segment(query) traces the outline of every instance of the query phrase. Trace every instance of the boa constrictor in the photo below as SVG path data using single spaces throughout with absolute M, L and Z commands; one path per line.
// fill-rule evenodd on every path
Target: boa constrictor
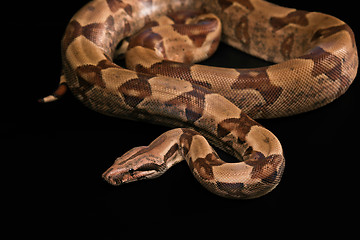
M 63 73 L 59 90 L 42 101 L 50 101 L 62 95 L 66 84 L 77 98 L 90 108 L 101 113 L 122 118 L 144 120 L 171 126 L 190 127 L 173 129 L 163 134 L 148 146 L 134 148 L 119 158 L 103 175 L 104 179 L 115 185 L 159 176 L 176 163 L 185 160 L 197 180 L 210 191 L 223 197 L 248 199 L 262 196 L 276 187 L 280 180 L 285 166 L 283 151 L 279 139 L 251 118 L 269 118 L 286 116 L 312 110 L 331 102 L 345 92 L 356 76 L 358 59 L 354 36 L 349 26 L 335 17 L 316 12 L 310 12 L 282 7 L 260 0 L 94 0 L 83 7 L 69 22 L 62 43 Z M 191 24 L 192 30 L 181 27 L 179 18 L 162 30 L 156 29 L 155 19 L 161 19 L 161 15 L 171 15 L 189 9 L 215 14 L 222 22 L 222 41 L 236 48 L 263 59 L 277 63 L 266 67 L 250 69 L 228 69 L 197 65 L 190 63 L 199 52 L 194 50 L 187 51 L 188 46 L 203 47 L 213 52 L 219 41 L 217 30 L 211 27 L 219 24 L 207 15 Z M 150 29 L 138 34 L 144 37 L 134 42 L 143 42 L 143 46 L 130 43 L 128 52 L 139 51 L 140 55 L 131 56 L 128 64 L 133 70 L 125 69 L 113 63 L 117 45 L 124 39 L 139 31 L 146 24 Z M 228 153 L 238 158 L 241 162 L 231 163 L 222 161 L 205 138 Z M 169 56 L 172 49 L 183 53 L 182 58 L 188 63 L 179 63 Z M 170 32 L 170 41 L 163 39 L 164 32 Z M 184 42 L 188 45 L 177 45 L 172 42 Z

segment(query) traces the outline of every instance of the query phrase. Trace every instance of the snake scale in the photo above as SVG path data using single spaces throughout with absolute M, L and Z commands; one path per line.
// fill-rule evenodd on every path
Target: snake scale
M 103 175 L 104 179 L 114 185 L 157 177 L 178 162 L 185 160 L 196 179 L 208 190 L 223 197 L 241 199 L 256 198 L 269 192 L 277 186 L 283 174 L 285 163 L 282 147 L 278 139 L 268 130 L 252 119 L 255 118 L 272 118 L 292 115 L 315 109 L 331 102 L 346 91 L 356 76 L 358 59 L 354 35 L 349 26 L 335 17 L 320 13 L 286 8 L 260 0 L 95 0 L 88 3 L 75 14 L 67 26 L 61 45 L 63 70 L 59 87 L 54 94 L 41 100 L 45 102 L 54 100 L 61 96 L 68 87 L 76 97 L 88 107 L 103 114 L 127 119 L 140 120 L 177 127 L 161 135 L 148 146 L 136 147 L 117 159 Z M 252 55 L 276 63 L 267 67 L 248 69 L 229 69 L 199 65 L 193 63 L 211 55 L 219 44 L 220 36 L 223 42 Z M 135 34 L 129 42 L 126 53 L 128 69 L 122 68 L 113 62 L 119 43 Z M 207 141 L 239 159 L 237 163 L 223 162 Z M 202 13 L 195 16 L 194 12 Z

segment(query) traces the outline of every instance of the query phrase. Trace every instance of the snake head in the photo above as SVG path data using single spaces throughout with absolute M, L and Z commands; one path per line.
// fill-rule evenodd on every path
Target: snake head
M 117 186 L 122 184 L 144 179 L 148 179 L 155 178 L 163 174 L 166 170 L 166 166 L 163 160 L 159 157 L 151 153 L 150 147 L 136 147 L 126 153 L 122 156 L 116 159 L 114 163 L 107 171 L 103 173 L 102 177 L 108 182 L 113 185 Z

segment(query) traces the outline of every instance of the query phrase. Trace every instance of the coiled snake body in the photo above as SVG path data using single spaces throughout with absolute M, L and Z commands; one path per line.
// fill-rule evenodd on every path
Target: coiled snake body
M 62 94 L 65 82 L 74 95 L 88 107 L 104 114 L 123 118 L 145 120 L 166 125 L 184 127 L 167 131 L 148 146 L 134 148 L 119 158 L 102 176 L 110 183 L 116 185 L 141 179 L 157 177 L 177 162 L 185 160 L 198 181 L 211 192 L 228 198 L 254 198 L 264 195 L 276 187 L 281 178 L 285 164 L 282 148 L 278 138 L 251 118 L 271 118 L 291 115 L 315 109 L 332 101 L 345 92 L 355 78 L 358 64 L 357 52 L 353 33 L 348 25 L 336 18 L 322 13 L 304 11 L 282 7 L 260 0 L 95 0 L 84 6 L 69 22 L 62 43 L 63 74 L 60 87 L 53 95 L 43 101 L 55 99 Z M 236 48 L 263 59 L 277 63 L 267 67 L 251 69 L 228 69 L 196 65 L 192 63 L 211 54 L 219 43 L 222 30 L 221 40 Z M 113 63 L 116 47 L 120 42 L 146 26 L 130 43 L 127 52 L 127 65 L 133 70 L 125 69 Z M 239 163 L 228 163 L 221 160 L 206 139 L 239 159 Z M 189 21 L 184 18 L 187 9 L 204 13 L 197 18 L 190 12 Z M 167 26 L 157 28 L 160 22 L 170 21 Z M 170 15 L 166 20 L 161 20 L 163 15 Z M 210 52 L 203 54 L 201 48 Z M 182 27 L 185 22 L 190 28 Z M 166 33 L 171 37 L 165 38 Z

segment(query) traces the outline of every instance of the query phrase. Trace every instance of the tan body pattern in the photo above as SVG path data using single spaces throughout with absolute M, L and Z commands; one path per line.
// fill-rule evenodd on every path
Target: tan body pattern
M 325 14 L 281 7 L 261 0 L 95 0 L 84 6 L 70 21 L 62 41 L 63 79 L 76 97 L 90 108 L 101 113 L 122 118 L 136 119 L 185 128 L 174 129 L 162 135 L 147 147 L 138 147 L 119 157 L 103 176 L 109 182 L 116 185 L 136 180 L 157 177 L 174 164 L 185 159 L 197 180 L 210 191 L 224 197 L 245 199 L 259 197 L 274 189 L 280 181 L 285 165 L 281 144 L 273 134 L 250 118 L 271 118 L 291 115 L 315 109 L 332 101 L 345 92 L 356 76 L 358 60 L 354 34 L 348 25 L 336 18 Z M 271 66 L 253 69 L 227 69 L 192 64 L 212 54 L 220 40 L 219 33 L 222 41 L 252 55 L 278 63 Z M 128 64 L 132 70 L 122 68 L 112 62 L 116 47 L 120 41 L 138 32 L 146 25 L 150 25 L 151 32 L 145 32 L 128 50 Z M 193 22 L 191 30 L 182 27 L 179 19 L 164 28 L 156 28 L 154 21 L 164 15 L 170 15 L 190 9 L 207 13 Z M 205 139 L 239 159 L 240 163 L 227 163 L 221 160 Z M 170 38 L 163 38 L 163 32 L 170 32 Z M 185 51 L 191 44 L 195 51 Z M 181 45 L 173 43 L 177 41 L 182 41 Z M 180 51 L 185 53 L 175 56 Z M 205 15 L 210 12 L 216 15 Z M 136 55 L 137 50 L 141 55 Z

